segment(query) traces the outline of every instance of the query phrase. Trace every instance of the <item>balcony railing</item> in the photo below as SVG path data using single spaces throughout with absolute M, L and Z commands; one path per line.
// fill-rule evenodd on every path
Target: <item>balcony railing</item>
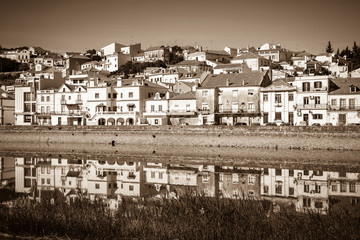
M 349 105 L 345 106 L 333 105 L 329 105 L 328 110 L 331 111 L 356 111 L 360 110 L 360 105 Z
M 54 111 L 50 112 L 52 116 L 53 115 L 60 115 L 75 116 L 82 116 L 87 114 L 89 112 L 85 111 L 77 111 L 73 110 L 75 111 Z
M 301 105 L 297 105 L 296 108 L 297 109 L 327 109 L 328 105 L 326 104 L 299 104 Z
M 81 105 L 83 103 L 82 100 L 78 100 L 78 99 L 76 100 L 61 100 L 61 105 Z
M 316 92 L 327 91 L 328 89 L 327 87 L 323 87 L 319 88 L 311 87 L 313 88 L 304 88 L 306 89 L 301 88 L 300 87 L 299 92 Z
M 216 110 L 215 113 L 226 114 L 242 114 L 246 113 L 244 114 L 253 113 L 257 113 L 259 112 L 254 109 L 218 109 L 220 110 Z

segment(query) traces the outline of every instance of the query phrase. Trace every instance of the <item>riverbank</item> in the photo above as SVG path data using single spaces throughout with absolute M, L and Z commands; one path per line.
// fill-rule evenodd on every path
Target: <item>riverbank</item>
M 278 127 L 246 126 L 247 127 L 224 126 L 109 126 L 48 126 L 50 127 L 40 126 L 23 127 L 15 126 L 3 126 L 0 130 L 0 142 L 13 143 L 44 143 L 51 144 L 58 143 L 103 145 L 102 144 L 120 145 L 124 144 L 133 145 L 169 146 L 214 147 L 252 148 L 267 149 L 290 149 L 313 150 L 335 150 L 356 151 L 360 151 L 360 127 L 292 127 L 288 126 Z

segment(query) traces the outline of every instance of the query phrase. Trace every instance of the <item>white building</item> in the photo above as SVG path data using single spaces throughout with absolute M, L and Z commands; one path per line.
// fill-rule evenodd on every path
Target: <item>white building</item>
M 234 64 L 239 64 L 246 63 L 248 67 L 254 71 L 257 71 L 261 69 L 261 67 L 268 66 L 270 66 L 271 62 L 271 60 L 267 59 L 256 54 L 251 52 L 247 53 L 248 54 L 238 56 L 231 60 L 231 63 Z
M 296 102 L 296 110 L 295 125 L 309 125 L 318 124 L 323 125 L 329 121 L 328 114 L 327 114 L 329 86 L 330 82 L 329 76 L 305 76 L 301 77 L 296 77 L 293 85 L 297 87 Z
M 260 107 L 262 115 L 261 118 L 261 124 L 274 123 L 280 124 L 283 123 L 288 123 L 292 125 L 294 124 L 294 115 L 296 115 L 295 104 L 296 106 L 296 87 L 292 86 L 282 79 L 274 80 L 271 85 L 263 88 L 261 88 L 260 97 Z

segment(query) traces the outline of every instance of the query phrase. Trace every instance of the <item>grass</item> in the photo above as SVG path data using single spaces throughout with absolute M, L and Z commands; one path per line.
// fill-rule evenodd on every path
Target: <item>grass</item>
M 133 238 L 140 239 L 360 239 L 359 229 L 360 217 L 352 215 L 345 211 L 340 210 L 331 212 L 327 215 L 319 215 L 315 213 L 304 214 L 296 212 L 293 208 L 285 208 L 276 213 L 269 213 L 266 202 L 247 200 L 218 199 L 202 197 L 185 196 L 175 200 L 162 199 L 161 201 L 150 201 L 146 200 L 136 201 L 129 199 L 124 199 L 116 212 L 111 212 L 99 202 L 91 203 L 86 200 L 78 201 L 70 205 L 64 204 L 34 203 L 28 200 L 20 199 L 15 201 L 14 207 L 10 208 L 3 205 L 0 209 L 0 232 L 26 236 L 54 236 L 75 239 L 129 239 Z

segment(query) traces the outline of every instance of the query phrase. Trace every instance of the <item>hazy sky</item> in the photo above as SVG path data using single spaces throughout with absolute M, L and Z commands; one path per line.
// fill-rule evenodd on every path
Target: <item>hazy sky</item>
M 201 1 L 195 0 L 181 0 L 176 1 L 168 0 L 120 0 L 116 1 L 104 0 L 52 0 L 0 0 L 0 44 L 4 47 L 31 46 L 40 46 L 46 49 L 60 52 L 71 51 L 84 51 L 88 49 L 98 49 L 112 42 L 116 42 L 124 44 L 141 43 L 143 50 L 151 46 L 164 45 L 200 45 L 207 49 L 222 49 L 226 46 L 234 47 L 259 46 L 266 42 L 279 43 L 284 47 L 291 50 L 305 50 L 315 54 L 323 52 L 328 41 L 332 43 L 334 50 L 338 48 L 352 47 L 354 40 L 360 45 L 360 1 L 356 0 L 341 1 L 319 0 L 214 0 Z

